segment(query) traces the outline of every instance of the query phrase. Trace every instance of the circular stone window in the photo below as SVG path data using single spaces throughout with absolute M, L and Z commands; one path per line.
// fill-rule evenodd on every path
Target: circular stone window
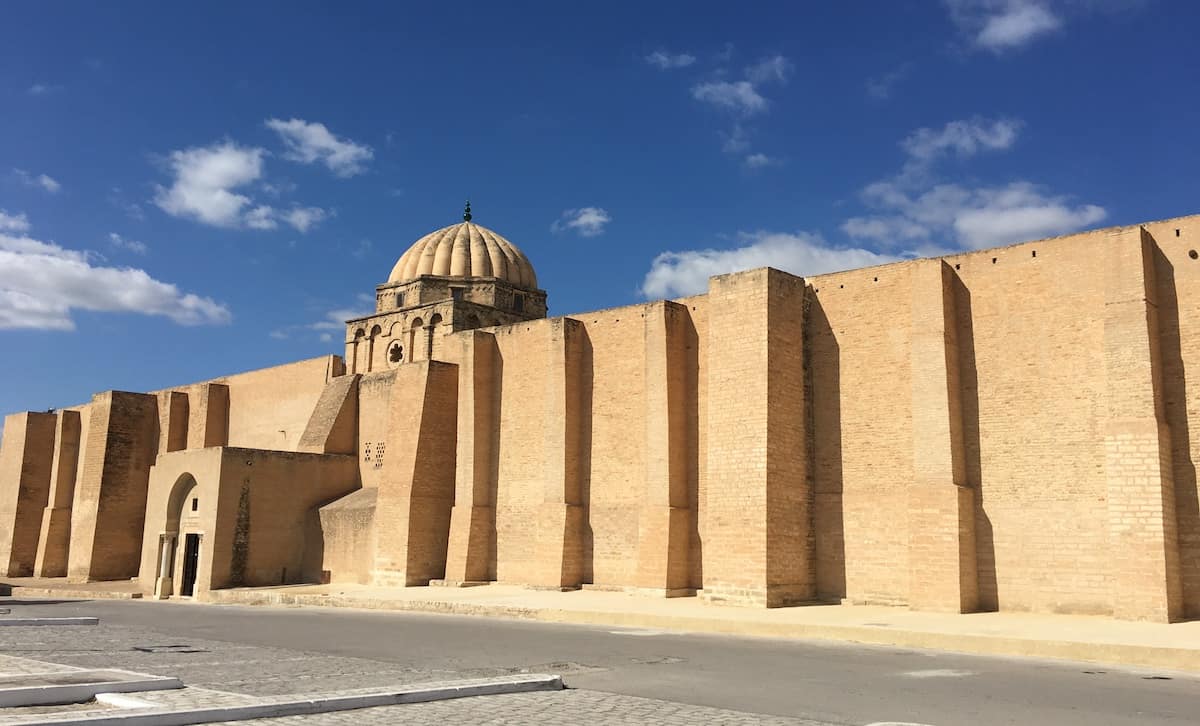
M 387 360 L 389 367 L 395 367 L 401 364 L 404 360 L 404 350 L 402 345 L 398 342 L 394 342 L 387 348 Z

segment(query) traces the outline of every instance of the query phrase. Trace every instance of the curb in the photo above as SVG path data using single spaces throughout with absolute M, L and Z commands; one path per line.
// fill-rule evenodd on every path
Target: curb
M 0 585 L 0 596 L 6 596 L 18 598 L 40 597 L 51 598 L 91 600 L 102 599 L 117 600 L 140 599 L 144 596 L 139 592 L 128 592 L 101 590 L 89 590 L 28 587 L 17 585 Z
M 875 626 L 807 624 L 759 622 L 713 617 L 677 616 L 625 612 L 549 609 L 441 601 L 403 600 L 367 600 L 329 595 L 300 595 L 223 590 L 209 592 L 205 601 L 218 604 L 332 607 L 510 618 L 550 623 L 629 627 L 709 634 L 832 641 L 896 647 L 932 649 L 982 655 L 1048 658 L 1200 673 L 1200 650 L 1120 643 L 1044 640 L 981 634 L 959 634 Z
M 98 625 L 98 617 L 43 617 L 13 618 L 0 618 L 0 626 L 75 626 Z
M 48 678 L 47 674 L 33 674 L 15 677 L 16 685 L 7 685 L 0 689 L 0 708 L 39 706 L 52 706 L 85 702 L 102 694 L 155 691 L 183 688 L 183 683 L 177 678 L 151 675 L 116 669 L 86 671 L 75 671 L 52 675 L 48 677 L 65 676 L 74 679 L 87 679 L 86 682 L 70 683 L 56 683 L 40 685 L 20 685 L 22 678 L 27 682 Z
M 46 718 L 11 724 L 37 724 L 44 726 L 172 726 L 327 713 L 375 707 L 435 701 L 469 697 L 560 690 L 564 688 L 560 675 L 534 674 L 530 675 L 480 681 L 470 681 L 363 694 L 346 695 L 238 706 L 99 715 L 87 717 Z

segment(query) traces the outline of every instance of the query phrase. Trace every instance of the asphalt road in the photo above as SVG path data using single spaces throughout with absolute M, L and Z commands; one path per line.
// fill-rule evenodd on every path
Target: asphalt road
M 13 615 L 95 615 L 106 625 L 148 628 L 179 641 L 190 637 L 383 661 L 395 665 L 463 671 L 502 668 L 561 673 L 569 686 L 695 705 L 848 724 L 898 722 L 947 726 L 960 724 L 1136 725 L 1200 723 L 1200 678 L 1172 672 L 1154 672 L 1058 661 L 974 656 L 942 652 L 818 642 L 669 633 L 647 630 L 559 625 L 470 617 L 311 608 L 266 608 L 127 601 L 12 602 Z

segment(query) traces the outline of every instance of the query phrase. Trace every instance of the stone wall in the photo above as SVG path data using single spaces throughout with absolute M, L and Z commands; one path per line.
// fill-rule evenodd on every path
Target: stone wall
M 220 509 L 235 519 L 214 521 L 212 584 L 319 578 L 386 584 L 508 582 L 546 588 L 626 588 L 762 606 L 846 600 L 952 611 L 990 610 L 1085 613 L 1167 621 L 1200 615 L 1200 521 L 1195 468 L 1200 411 L 1187 379 L 1200 360 L 1200 216 L 806 278 L 764 269 L 714 277 L 705 295 L 455 333 L 437 339 L 436 359 L 345 377 L 338 358 L 323 358 L 151 394 L 104 393 L 80 409 L 77 431 L 69 414 L 34 414 L 6 426 L 0 465 L 0 558 L 22 571 L 31 555 L 48 574 L 62 569 L 62 521 L 71 522 L 67 572 L 77 578 L 125 577 L 137 568 L 125 540 L 140 539 L 148 471 L 156 459 L 236 445 L 255 466 L 270 449 L 303 447 L 314 453 L 263 458 L 275 473 L 248 489 L 236 461 L 221 469 Z M 249 511 L 249 539 L 238 540 L 240 511 Z

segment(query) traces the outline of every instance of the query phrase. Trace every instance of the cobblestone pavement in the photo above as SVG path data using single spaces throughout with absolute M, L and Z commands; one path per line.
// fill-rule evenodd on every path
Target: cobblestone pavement
M 347 711 L 319 715 L 261 719 L 224 723 L 251 726 L 389 726 L 394 724 L 443 726 L 447 724 L 518 726 L 533 724 L 573 724 L 586 723 L 590 726 L 615 726 L 629 724 L 663 724 L 667 726 L 705 724 L 740 726 L 834 726 L 828 722 L 773 717 L 586 690 L 566 690 L 562 691 L 486 696 Z
M 178 677 L 188 686 L 247 695 L 264 696 L 317 693 L 371 687 L 385 687 L 434 680 L 508 674 L 412 668 L 367 659 L 351 658 L 193 638 L 179 640 L 149 630 L 100 624 L 96 626 L 56 627 L 7 627 L 0 642 L 0 654 L 67 666 L 87 668 L 115 668 L 157 675 Z M 10 660 L 0 662 L 5 672 L 17 672 Z M 38 665 L 24 664 L 25 672 L 37 672 Z
M 0 674 L 25 674 L 57 672 L 82 668 L 114 668 L 181 678 L 187 688 L 127 694 L 162 709 L 234 706 L 327 695 L 341 695 L 409 685 L 513 674 L 517 669 L 415 669 L 384 662 L 194 638 L 179 640 L 147 629 L 103 625 L 60 627 L 7 627 L 0 643 Z M 590 722 L 593 726 L 616 724 L 761 724 L 815 726 L 820 722 L 773 717 L 586 690 L 568 690 L 466 698 L 311 715 L 229 722 L 244 724 L 352 724 L 363 726 L 378 724 L 542 724 Z M 54 709 L 0 709 L 0 724 L 27 722 L 52 712 L 80 715 L 112 710 L 103 704 L 92 703 Z M 519 671 L 563 674 L 569 685 L 570 673 L 588 669 L 573 663 L 551 663 Z

